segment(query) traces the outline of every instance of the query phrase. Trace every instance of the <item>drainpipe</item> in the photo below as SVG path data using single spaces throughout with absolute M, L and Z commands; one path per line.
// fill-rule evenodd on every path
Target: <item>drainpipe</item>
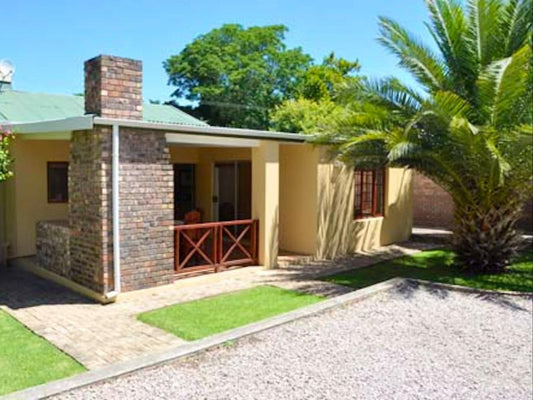
M 120 249 L 119 204 L 120 200 L 119 187 L 119 178 L 120 174 L 119 167 L 119 125 L 115 124 L 112 127 L 112 215 L 113 237 L 113 255 L 114 277 L 114 290 L 106 294 L 106 298 L 115 298 L 121 292 L 121 279 L 120 256 Z

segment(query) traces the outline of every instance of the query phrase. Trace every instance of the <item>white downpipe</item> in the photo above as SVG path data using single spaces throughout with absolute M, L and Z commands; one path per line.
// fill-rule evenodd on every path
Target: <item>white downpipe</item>
M 120 247 L 119 204 L 120 203 L 119 182 L 120 171 L 119 154 L 119 125 L 115 123 L 112 127 L 112 213 L 113 235 L 113 255 L 114 277 L 114 290 L 106 295 L 107 298 L 115 297 L 120 293 L 121 289 Z

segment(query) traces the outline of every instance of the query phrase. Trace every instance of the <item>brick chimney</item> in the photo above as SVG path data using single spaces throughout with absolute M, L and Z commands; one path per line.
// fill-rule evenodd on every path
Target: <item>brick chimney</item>
M 123 119 L 142 120 L 142 61 L 105 55 L 101 55 L 85 62 L 85 114 L 94 114 L 102 117 Z

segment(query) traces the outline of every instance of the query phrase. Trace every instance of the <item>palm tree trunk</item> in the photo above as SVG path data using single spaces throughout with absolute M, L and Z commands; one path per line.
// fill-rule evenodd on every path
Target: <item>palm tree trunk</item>
M 474 273 L 503 273 L 511 261 L 516 255 L 522 241 L 521 236 L 515 229 L 515 225 L 522 213 L 522 202 L 514 198 L 505 203 L 483 208 L 478 205 L 466 205 L 455 204 L 454 220 L 455 224 L 453 239 L 453 247 L 457 255 L 457 261 L 460 266 Z

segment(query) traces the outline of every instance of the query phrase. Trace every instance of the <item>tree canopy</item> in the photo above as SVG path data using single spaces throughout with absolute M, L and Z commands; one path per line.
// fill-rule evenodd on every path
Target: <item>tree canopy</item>
M 357 75 L 360 68 L 359 62 L 337 58 L 333 52 L 324 58 L 323 62 L 309 67 L 298 87 L 295 99 L 288 99 L 276 107 L 271 116 L 271 129 L 279 131 L 302 133 L 315 133 L 325 131 L 338 124 L 350 116 L 350 108 L 338 103 L 338 97 L 349 87 L 354 88 L 359 86 L 362 78 Z
M 262 129 L 267 129 L 269 124 L 270 111 L 284 100 L 294 97 L 307 70 L 312 64 L 312 59 L 299 48 L 288 49 L 283 39 L 288 29 L 282 25 L 245 28 L 237 24 L 227 24 L 199 37 L 185 47 L 181 53 L 171 57 L 163 64 L 169 76 L 169 83 L 177 87 L 172 96 L 178 99 L 183 98 L 198 104 L 193 113 L 214 125 Z

